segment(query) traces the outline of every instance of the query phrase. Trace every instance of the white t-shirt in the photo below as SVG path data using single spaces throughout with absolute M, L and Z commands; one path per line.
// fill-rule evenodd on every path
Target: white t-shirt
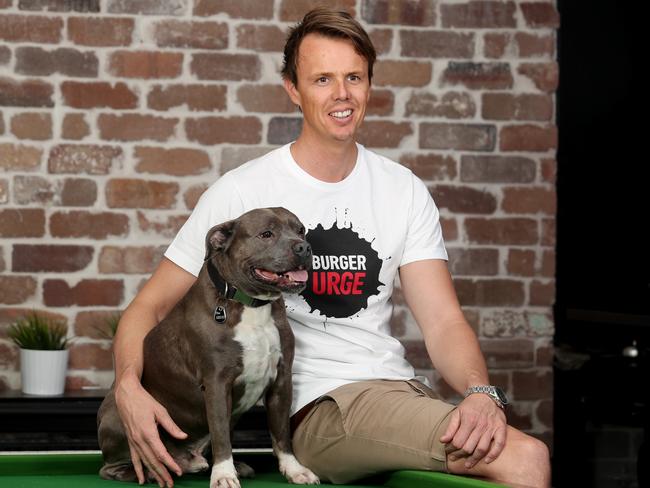
M 203 194 L 193 212 L 164 255 L 192 274 L 198 275 L 203 263 L 205 235 L 212 226 L 236 217 L 249 210 L 262 207 L 284 207 L 296 214 L 307 230 L 307 238 L 313 249 L 313 265 L 305 291 L 295 295 L 285 294 L 287 313 L 297 342 L 292 376 L 294 388 L 292 414 L 309 402 L 335 388 L 351 382 L 372 379 L 413 379 L 414 368 L 406 361 L 402 344 L 390 335 L 389 319 L 392 313 L 391 297 L 395 277 L 400 266 L 422 259 L 447 259 L 439 221 L 439 213 L 425 185 L 408 169 L 359 145 L 357 161 L 352 171 L 342 182 L 329 183 L 316 179 L 303 170 L 294 160 L 288 144 L 225 174 Z

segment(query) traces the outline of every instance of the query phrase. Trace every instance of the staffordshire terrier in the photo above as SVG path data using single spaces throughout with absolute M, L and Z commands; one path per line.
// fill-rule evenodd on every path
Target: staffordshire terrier
M 263 397 L 267 412 L 273 450 L 279 461 L 279 469 L 292 484 L 318 484 L 318 478 L 294 457 L 291 442 L 289 419 L 292 394 L 291 373 L 294 351 L 294 338 L 286 316 L 282 292 L 299 293 L 305 286 L 312 259 L 311 247 L 305 239 L 305 229 L 296 216 L 284 208 L 255 209 L 236 219 L 214 226 L 206 235 L 206 258 L 196 282 L 162 322 L 151 330 L 144 340 L 142 386 L 166 408 L 171 417 L 189 437 L 179 441 L 160 429 L 163 443 L 185 474 L 209 469 L 206 453 L 211 446 L 212 455 L 211 488 L 239 488 L 238 476 L 253 476 L 253 470 L 244 464 L 233 462 L 231 444 L 232 429 L 240 416 Z M 137 481 L 125 432 L 116 407 L 113 387 L 98 411 L 98 438 L 105 462 L 99 473 L 103 478 L 124 481 Z

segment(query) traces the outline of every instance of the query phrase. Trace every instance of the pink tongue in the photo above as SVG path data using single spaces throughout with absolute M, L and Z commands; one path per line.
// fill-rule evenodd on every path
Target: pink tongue
M 257 269 L 257 272 L 265 278 L 272 280 L 274 280 L 278 278 L 278 275 L 275 273 L 261 269 Z
M 308 278 L 308 272 L 305 270 L 297 270 L 295 271 L 290 271 L 286 273 L 292 280 L 300 282 L 306 282 Z

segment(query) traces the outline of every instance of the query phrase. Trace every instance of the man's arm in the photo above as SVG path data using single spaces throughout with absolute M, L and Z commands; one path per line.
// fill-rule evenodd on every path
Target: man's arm
M 400 281 L 404 296 L 422 332 L 427 350 L 434 366 L 448 384 L 461 394 L 470 386 L 489 384 L 487 368 L 476 336 L 463 316 L 445 260 L 421 260 L 400 267 Z M 504 412 L 485 394 L 473 394 L 462 401 L 452 415 L 449 427 L 441 439 L 445 443 L 450 443 L 455 449 L 448 457 L 452 461 L 460 457 L 468 457 L 465 467 L 471 467 L 483 458 L 488 463 L 496 459 L 505 444 L 506 423 Z
M 114 341 L 115 373 L 115 400 L 128 437 L 132 460 L 140 483 L 145 482 L 142 463 L 146 465 L 155 476 L 160 486 L 174 486 L 168 468 L 181 475 L 180 469 L 166 450 L 160 439 L 156 424 L 162 425 L 173 437 L 182 438 L 186 436 L 169 416 L 165 408 L 153 399 L 143 388 L 140 381 L 143 369 L 143 341 L 148 332 L 160 322 L 186 293 L 195 281 L 195 277 L 164 257 L 155 272 L 122 315 Z

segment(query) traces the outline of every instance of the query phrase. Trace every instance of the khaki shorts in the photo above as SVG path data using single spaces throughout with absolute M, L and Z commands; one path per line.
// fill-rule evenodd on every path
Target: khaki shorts
M 315 405 L 299 425 L 293 436 L 293 449 L 298 460 L 325 481 L 336 483 L 345 483 L 386 471 L 401 469 L 415 469 L 447 472 L 445 445 L 438 440 L 444 433 L 450 420 L 449 415 L 455 407 L 438 399 L 433 391 L 416 380 L 404 381 L 374 380 L 352 383 L 338 388 L 319 398 Z

